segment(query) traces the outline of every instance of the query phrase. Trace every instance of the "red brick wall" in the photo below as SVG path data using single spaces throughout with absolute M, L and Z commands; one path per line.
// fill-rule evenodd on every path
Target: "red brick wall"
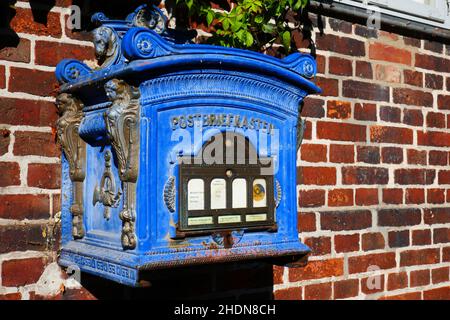
M 160 282 L 151 275 L 153 285 L 144 296 L 172 297 L 176 293 L 186 296 L 241 298 L 273 296 L 278 299 L 337 299 L 348 298 L 371 299 L 389 298 L 418 299 L 450 298 L 449 268 L 450 264 L 450 131 L 450 48 L 441 44 L 380 31 L 371 31 L 362 26 L 330 18 L 324 18 L 324 35 L 315 35 L 318 52 L 319 75 L 316 80 L 324 91 L 323 95 L 308 98 L 302 113 L 308 124 L 302 148 L 298 156 L 299 237 L 313 249 L 308 266 L 298 270 L 255 263 L 202 268 L 174 273 Z M 27 1 L 17 1 L 15 15 L 10 24 L 21 40 L 14 46 L 0 47 L 0 208 L 0 299 L 68 298 L 85 297 L 85 291 L 54 291 L 45 295 L 36 284 L 40 279 L 55 276 L 54 266 L 58 237 L 58 226 L 60 175 L 60 151 L 55 142 L 55 123 L 57 115 L 53 102 L 57 86 L 53 74 L 55 64 L 61 59 L 68 57 L 93 60 L 92 46 L 85 35 L 73 34 L 66 28 L 63 7 L 72 2 L 60 0 L 46 15 L 47 23 L 36 22 Z M 84 274 L 82 283 L 98 297 L 110 297 L 123 291 L 123 287 Z

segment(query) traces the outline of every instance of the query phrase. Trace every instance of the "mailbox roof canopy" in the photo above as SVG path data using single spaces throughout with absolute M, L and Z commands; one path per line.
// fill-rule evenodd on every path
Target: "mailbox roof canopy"
M 303 90 L 308 94 L 318 93 L 322 90 L 309 80 L 314 77 L 317 69 L 315 60 L 309 54 L 295 53 L 280 59 L 252 51 L 208 45 L 202 45 L 186 43 L 179 45 L 165 28 L 166 20 L 159 8 L 154 7 L 150 10 L 144 4 L 122 21 L 108 19 L 101 13 L 93 15 L 93 21 L 100 26 L 94 30 L 94 42 L 97 56 L 102 63 L 99 69 L 92 69 L 82 62 L 71 59 L 62 60 L 58 65 L 56 71 L 57 78 L 62 85 L 61 92 L 71 92 L 116 78 L 138 78 L 143 75 L 147 77 L 184 70 L 216 70 L 246 72 L 259 74 L 269 77 L 274 77 L 291 84 Z M 142 19 L 144 15 L 140 14 L 143 10 L 150 12 L 153 22 Z

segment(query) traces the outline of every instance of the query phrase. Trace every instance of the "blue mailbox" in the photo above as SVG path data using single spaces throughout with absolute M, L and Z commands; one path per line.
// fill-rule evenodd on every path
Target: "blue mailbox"
M 100 68 L 92 69 L 81 62 L 70 59 L 61 61 L 55 72 L 61 85 L 57 102 L 61 115 L 58 121 L 58 137 L 63 149 L 62 224 L 62 248 L 59 261 L 62 266 L 75 266 L 84 271 L 132 286 L 141 285 L 141 271 L 188 265 L 267 258 L 293 262 L 309 253 L 309 248 L 299 241 L 297 227 L 296 174 L 296 155 L 302 139 L 304 124 L 299 115 L 299 107 L 306 96 L 321 90 L 308 79 L 316 75 L 316 63 L 311 56 L 298 53 L 280 59 L 248 51 L 214 46 L 178 43 L 172 31 L 165 29 L 166 20 L 158 8 L 141 6 L 123 21 L 107 19 L 102 13 L 94 15 L 93 20 L 98 26 L 94 31 L 94 45 Z

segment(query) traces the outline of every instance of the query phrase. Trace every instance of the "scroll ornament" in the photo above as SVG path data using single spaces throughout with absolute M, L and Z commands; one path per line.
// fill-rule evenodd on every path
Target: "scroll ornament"
M 112 105 L 105 114 L 105 120 L 108 136 L 117 158 L 118 163 L 119 177 L 122 183 L 122 188 L 124 195 L 123 208 L 119 215 L 122 222 L 122 246 L 126 249 L 134 249 L 136 246 L 135 223 L 136 215 L 135 207 L 136 197 L 136 185 L 138 174 L 139 138 L 139 93 L 137 89 L 130 86 L 123 80 L 113 79 L 106 83 L 105 88 L 106 93 Z
M 83 116 L 81 101 L 70 94 L 64 93 L 57 96 L 56 103 L 61 115 L 57 122 L 57 134 L 58 140 L 63 150 L 66 159 L 69 165 L 69 173 L 73 186 L 73 203 L 70 209 L 72 216 L 72 234 L 75 239 L 83 238 L 85 234 L 83 223 L 83 216 L 84 212 L 83 203 L 83 184 L 85 177 L 86 143 L 81 139 L 78 133 L 79 126 Z

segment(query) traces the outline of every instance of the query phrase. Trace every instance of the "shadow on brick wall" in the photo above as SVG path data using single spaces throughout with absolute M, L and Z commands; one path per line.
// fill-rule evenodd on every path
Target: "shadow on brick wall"
M 17 0 L 2 0 L 0 3 L 0 50 L 7 47 L 16 47 L 19 43 L 20 40 L 18 36 L 10 27 L 11 20 L 12 20 L 16 13 L 14 6 Z
M 98 299 L 104 300 L 115 299 L 141 299 L 164 300 L 168 299 L 183 300 L 203 299 L 208 300 L 220 299 L 233 300 L 246 300 L 259 299 L 267 300 L 273 298 L 273 268 L 271 264 L 256 261 L 251 262 L 205 265 L 192 267 L 168 269 L 149 272 L 142 277 L 151 282 L 151 286 L 146 288 L 135 288 L 127 287 L 105 279 L 83 273 L 81 279 L 82 285 Z

